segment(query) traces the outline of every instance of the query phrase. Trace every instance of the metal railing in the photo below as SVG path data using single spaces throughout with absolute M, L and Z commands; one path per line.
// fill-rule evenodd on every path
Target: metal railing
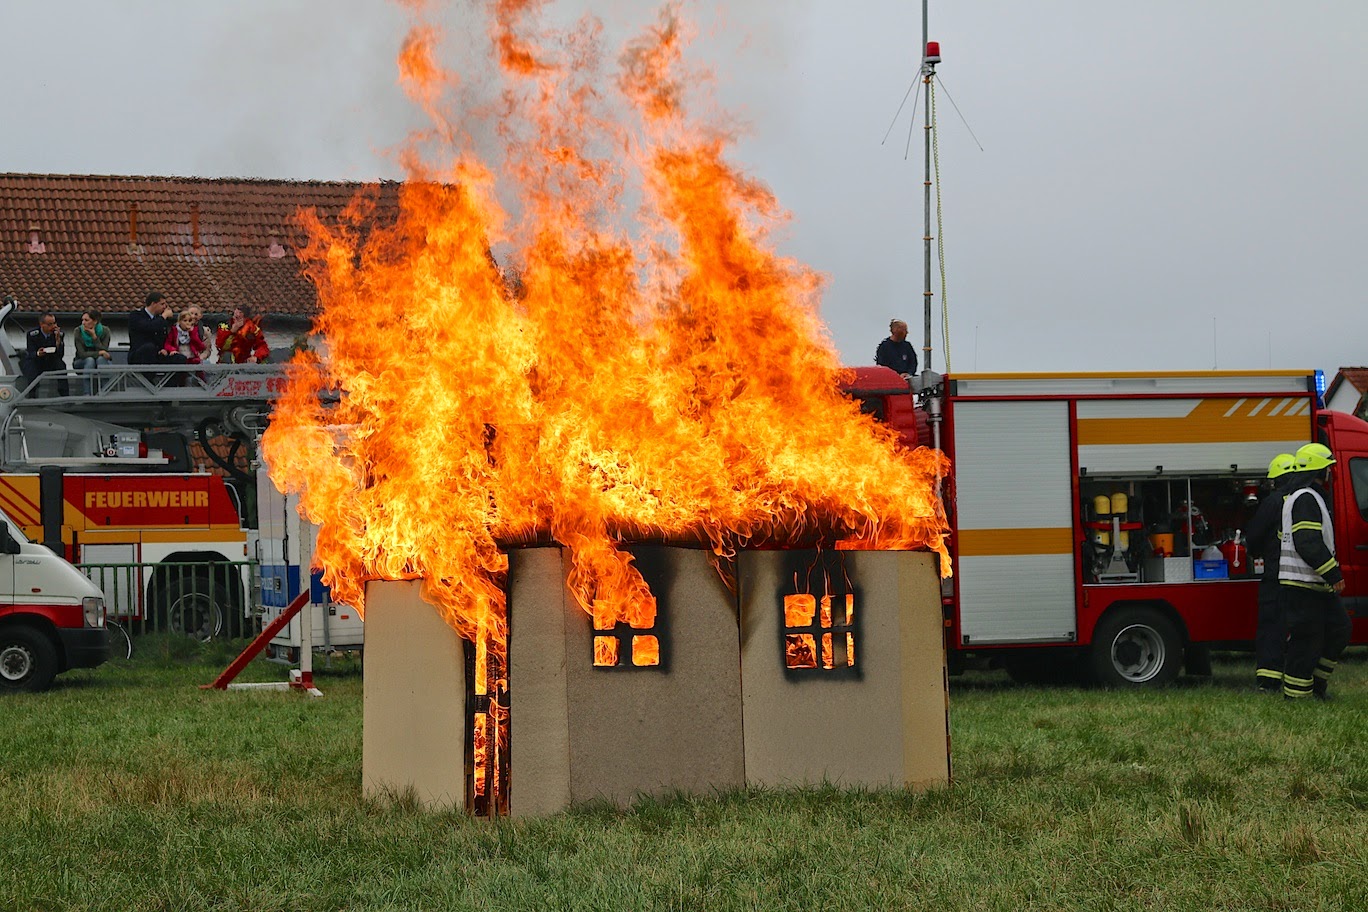
M 253 636 L 260 628 L 260 574 L 257 560 L 242 561 L 123 563 L 81 563 L 74 565 L 104 592 L 106 615 L 136 636 L 147 633 L 176 633 L 205 641 L 216 638 L 237 638 Z
M 147 365 L 105 364 L 95 369 L 70 369 L 41 373 L 30 386 L 22 377 L 18 379 L 14 396 L 15 404 L 44 400 L 80 401 L 133 398 L 150 398 L 163 399 L 168 395 L 188 399 L 217 399 L 226 398 L 273 399 L 284 389 L 288 368 L 285 364 L 155 364 Z M 92 392 L 85 392 L 88 381 Z

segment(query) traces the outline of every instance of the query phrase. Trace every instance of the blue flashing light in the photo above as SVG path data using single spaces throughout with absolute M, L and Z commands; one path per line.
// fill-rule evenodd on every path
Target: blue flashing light
M 1313 374 L 1314 380 L 1314 384 L 1317 396 L 1317 407 L 1322 409 L 1325 408 L 1325 394 L 1327 387 L 1325 372 L 1321 369 L 1315 369 Z

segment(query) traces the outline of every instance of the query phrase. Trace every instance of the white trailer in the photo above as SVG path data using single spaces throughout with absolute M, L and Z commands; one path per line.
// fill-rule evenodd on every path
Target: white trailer
M 281 614 L 296 596 L 307 589 L 309 596 L 308 604 L 270 641 L 268 652 L 272 656 L 297 661 L 305 633 L 302 629 L 307 611 L 313 650 L 326 652 L 359 649 L 365 643 L 361 618 L 355 608 L 332 601 L 329 589 L 321 583 L 321 571 L 311 567 L 318 528 L 299 514 L 297 496 L 283 493 L 276 488 L 264 464 L 257 473 L 259 531 L 256 546 L 260 567 L 263 625 L 267 625 Z

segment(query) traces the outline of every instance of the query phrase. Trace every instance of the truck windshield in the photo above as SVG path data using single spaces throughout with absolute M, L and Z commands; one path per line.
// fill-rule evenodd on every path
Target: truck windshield
M 23 543 L 30 541 L 22 531 L 7 515 L 0 513 L 0 519 L 3 519 L 4 523 L 8 528 L 12 537 L 18 542 Z
M 1368 458 L 1351 458 L 1349 462 L 1350 476 L 1356 503 L 1362 517 L 1368 520 Z

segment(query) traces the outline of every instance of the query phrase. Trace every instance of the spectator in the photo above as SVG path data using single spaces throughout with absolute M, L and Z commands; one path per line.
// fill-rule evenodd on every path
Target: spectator
M 41 316 L 39 326 L 26 334 L 26 351 L 21 362 L 21 372 L 30 382 L 29 389 L 34 390 L 35 395 L 42 395 L 41 388 L 36 386 L 43 373 L 59 371 L 62 375 L 57 382 L 58 395 L 68 395 L 69 389 L 65 374 L 64 339 L 54 314 L 46 311 Z
M 85 395 L 94 395 L 99 387 L 94 372 L 103 363 L 111 362 L 111 356 L 108 350 L 110 343 L 110 332 L 101 322 L 101 312 L 97 309 L 92 308 L 82 312 L 81 325 L 74 340 L 75 354 L 73 360 L 73 368 L 84 373 L 82 380 Z
M 201 306 L 192 304 L 185 309 L 193 315 L 194 329 L 203 344 L 204 352 L 203 360 L 208 361 L 213 352 L 212 341 L 208 328 L 202 325 L 203 313 Z
M 200 364 L 208 347 L 198 328 L 195 313 L 196 308 L 189 307 L 180 313 L 176 325 L 169 328 L 163 347 L 163 354 L 168 355 L 179 354 L 185 361 L 179 363 Z
M 254 318 L 250 306 L 244 304 L 234 307 L 230 324 L 220 324 L 216 337 L 220 363 L 264 363 L 270 353 L 264 337 Z
M 907 339 L 908 328 L 906 322 L 895 319 L 890 322 L 890 335 L 877 346 L 875 364 L 893 369 L 905 378 L 909 379 L 917 373 L 918 361 L 914 347 Z
M 152 291 L 146 296 L 144 308 L 131 313 L 128 321 L 129 343 L 129 364 L 153 364 L 158 362 L 170 326 L 162 315 L 168 305 L 162 293 Z

